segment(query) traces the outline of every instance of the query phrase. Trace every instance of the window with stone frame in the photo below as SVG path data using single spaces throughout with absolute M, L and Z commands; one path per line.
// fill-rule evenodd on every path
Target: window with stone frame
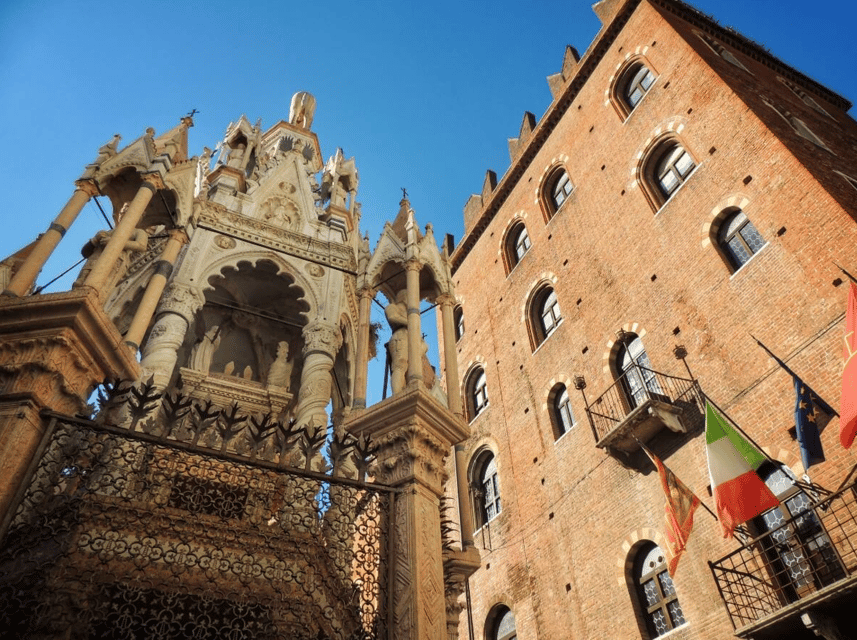
M 492 610 L 488 617 L 485 636 L 489 640 L 517 640 L 515 617 L 511 610 L 504 605 L 497 605 Z
M 544 286 L 535 293 L 532 298 L 529 321 L 533 340 L 533 350 L 537 347 L 553 333 L 562 321 L 561 310 L 555 290 L 550 286 Z
M 655 76 L 649 68 L 643 63 L 639 62 L 631 66 L 622 77 L 621 84 L 621 96 L 629 113 L 633 111 L 649 90 L 655 81 Z
M 550 174 L 545 182 L 544 188 L 542 194 L 542 200 L 547 219 L 551 218 L 567 200 L 573 190 L 573 185 L 567 172 L 561 167 L 559 167 Z
M 669 199 L 672 195 L 687 179 L 696 165 L 692 157 L 681 145 L 675 143 L 665 145 L 657 156 L 654 166 L 654 177 L 656 181 L 656 185 L 660 192 L 664 202 Z
M 567 387 L 563 384 L 557 384 L 551 392 L 551 400 L 552 422 L 555 440 L 557 440 L 570 430 L 575 422 L 571 408 L 569 396 Z
M 488 407 L 489 403 L 487 391 L 487 380 L 485 372 L 481 367 L 476 367 L 470 373 L 467 379 L 466 386 L 467 406 L 469 418 L 472 420 Z
M 455 335 L 456 342 L 463 337 L 465 329 L 463 309 L 461 305 L 455 305 L 453 312 L 453 316 Z
M 763 247 L 767 244 L 753 224 L 742 210 L 738 209 L 728 213 L 720 224 L 717 234 L 718 246 L 734 273 L 745 264 Z
M 521 260 L 530 248 L 531 243 L 526 226 L 522 221 L 518 221 L 507 231 L 504 250 L 504 254 L 507 274 L 521 261 Z
M 475 522 L 477 529 L 488 523 L 501 513 L 502 508 L 499 479 L 497 469 L 496 458 L 491 450 L 485 450 L 479 454 L 473 468 L 473 473 L 471 479 L 471 486 L 474 493 Z
M 657 638 L 686 622 L 676 593 L 674 582 L 668 573 L 665 554 L 654 542 L 647 542 L 640 547 L 635 556 L 633 575 L 639 605 L 650 637 Z

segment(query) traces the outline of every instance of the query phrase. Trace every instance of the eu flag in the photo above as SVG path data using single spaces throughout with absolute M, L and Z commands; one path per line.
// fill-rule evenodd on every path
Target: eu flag
M 811 465 L 825 461 L 817 421 L 818 414 L 815 408 L 815 403 L 828 414 L 833 412 L 826 403 L 813 394 L 812 390 L 798 376 L 793 376 L 796 394 L 795 415 L 795 420 L 797 437 L 805 470 L 808 470 Z

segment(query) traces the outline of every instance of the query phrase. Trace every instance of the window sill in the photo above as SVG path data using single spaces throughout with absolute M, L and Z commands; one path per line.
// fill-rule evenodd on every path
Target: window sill
M 667 206 L 683 188 L 687 185 L 698 170 L 702 167 L 704 163 L 700 163 L 694 167 L 694 168 L 677 188 L 669 196 L 660 206 L 654 215 L 656 219 Z
M 507 279 L 513 274 L 518 267 L 527 257 L 532 251 L 532 247 L 527 250 L 524 254 L 507 273 L 506 276 Z
M 669 637 L 679 632 L 684 630 L 690 626 L 689 622 L 686 622 L 672 629 L 666 633 L 662 635 L 656 636 L 654 640 L 658 640 Z
M 640 99 L 634 107 L 630 107 L 624 102 L 625 108 L 630 109 L 623 119 L 623 125 L 627 123 L 640 106 L 653 91 L 659 80 L 661 76 L 657 76 L 650 87 L 646 92 Z M 616 99 L 620 100 L 622 99 L 617 97 Z
M 474 418 L 470 419 L 470 420 L 468 424 L 472 424 L 476 422 L 479 418 L 486 414 L 490 407 L 490 404 L 486 404 L 477 414 L 472 417 Z
M 531 354 L 534 355 L 539 352 L 542 347 L 550 340 L 552 336 L 556 335 L 562 325 L 564 321 L 564 318 L 560 318 L 552 332 L 546 336 L 544 338 L 536 347 Z
M 752 263 L 755 258 L 760 254 L 771 244 L 767 242 L 757 251 L 743 264 L 735 271 L 730 275 L 730 281 L 741 273 L 748 265 Z
M 559 438 L 555 439 L 554 444 L 556 446 L 560 444 L 575 428 L 577 426 L 577 422 L 574 422 L 569 429 L 564 432 Z

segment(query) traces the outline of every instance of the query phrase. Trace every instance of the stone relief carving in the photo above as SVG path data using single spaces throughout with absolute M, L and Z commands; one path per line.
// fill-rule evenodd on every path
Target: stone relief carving
M 323 241 L 255 219 L 231 212 L 222 207 L 222 212 L 205 211 L 201 217 L 200 223 L 215 229 L 221 229 L 231 235 L 248 241 L 255 244 L 265 244 L 293 256 L 308 259 L 336 268 L 354 271 L 356 267 L 356 260 L 352 251 L 348 246 L 334 242 Z
M 171 311 L 183 317 L 188 323 L 192 322 L 195 313 L 204 303 L 204 298 L 200 292 L 186 285 L 172 282 L 166 288 L 159 307 L 160 311 Z
M 323 276 L 325 272 L 323 268 L 317 264 L 309 263 L 305 267 L 305 271 L 310 275 L 314 277 L 318 278 Z
M 218 248 L 229 250 L 235 248 L 236 242 L 233 238 L 218 234 L 214 239 L 214 243 Z
M 270 224 L 289 228 L 293 228 L 297 222 L 299 217 L 297 205 L 291 200 L 283 196 L 273 196 L 265 201 L 260 208 L 262 219 Z
M 303 331 L 304 341 L 303 353 L 307 354 L 314 351 L 321 351 L 333 357 L 338 352 L 342 345 L 342 335 L 337 327 L 316 322 L 305 327 Z

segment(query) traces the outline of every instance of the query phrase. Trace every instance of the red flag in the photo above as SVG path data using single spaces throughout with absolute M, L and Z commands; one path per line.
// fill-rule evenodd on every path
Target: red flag
M 855 333 L 857 329 L 857 286 L 852 282 L 850 286 L 846 313 L 845 342 L 843 355 L 844 359 L 844 367 L 842 377 L 842 388 L 840 412 L 840 440 L 844 448 L 850 448 L 857 433 L 857 360 L 855 356 L 857 352 L 857 337 Z
M 666 498 L 665 509 L 665 537 L 667 541 L 667 552 L 668 560 L 667 565 L 670 576 L 674 575 L 681 555 L 684 551 L 693 525 L 693 515 L 701 501 L 688 489 L 663 462 L 641 443 L 643 449 L 655 465 L 658 471 Z

